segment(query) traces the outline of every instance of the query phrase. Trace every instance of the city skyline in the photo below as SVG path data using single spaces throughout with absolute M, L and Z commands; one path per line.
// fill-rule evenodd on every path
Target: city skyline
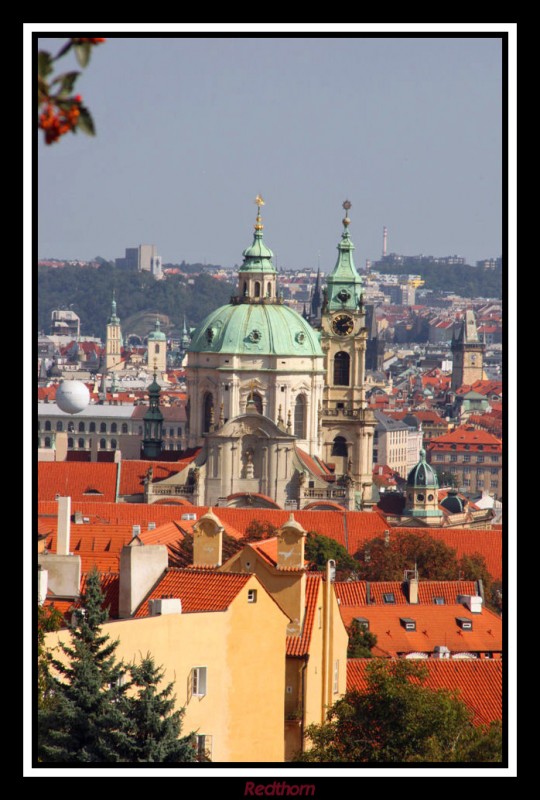
M 333 268 L 344 200 L 351 199 L 351 233 L 358 268 L 381 257 L 384 225 L 388 230 L 388 251 L 407 255 L 462 256 L 470 263 L 502 253 L 502 39 L 460 36 L 307 38 L 264 35 L 260 37 L 130 38 L 111 37 L 96 50 L 77 84 L 96 121 L 97 137 L 65 136 L 59 144 L 38 146 L 38 257 L 76 259 L 122 257 L 125 248 L 147 242 L 156 244 L 164 262 L 206 262 L 231 267 L 239 263 L 255 217 L 254 198 L 259 191 L 267 203 L 262 214 L 267 238 L 280 268 Z M 63 39 L 39 39 L 39 47 L 57 53 Z M 58 62 L 58 71 L 72 68 L 67 58 Z

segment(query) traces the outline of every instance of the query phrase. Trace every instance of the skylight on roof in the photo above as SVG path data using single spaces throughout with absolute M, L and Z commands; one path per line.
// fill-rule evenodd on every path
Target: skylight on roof
M 439 597 L 434 597 L 433 600 L 434 604 L 439 605 L 444 605 L 445 603 L 444 597 L 437 596 Z
M 392 591 L 388 593 L 383 593 L 383 599 L 384 603 L 391 604 L 395 603 L 395 595 Z

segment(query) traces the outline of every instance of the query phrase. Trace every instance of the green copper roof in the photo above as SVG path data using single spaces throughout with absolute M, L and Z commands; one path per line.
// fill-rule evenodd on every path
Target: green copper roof
M 423 449 L 420 450 L 420 460 L 409 473 L 407 480 L 407 486 L 415 488 L 426 487 L 438 488 L 439 486 L 438 479 L 436 473 L 431 466 L 426 461 L 426 451 Z
M 117 315 L 117 306 L 115 298 L 115 293 L 113 289 L 113 296 L 111 306 L 111 315 L 108 320 L 109 324 L 119 324 L 120 321 Z
M 148 341 L 166 341 L 166 335 L 161 331 L 159 317 L 156 320 L 156 325 L 155 330 L 151 332 L 148 336 Z
M 256 228 L 252 245 L 243 251 L 244 262 L 240 268 L 239 272 L 258 272 L 262 271 L 275 273 L 276 269 L 271 260 L 273 257 L 273 252 L 264 244 L 262 230 Z
M 308 356 L 323 356 L 319 335 L 303 317 L 286 305 L 263 303 L 258 304 L 243 303 L 223 306 L 212 312 L 195 330 L 188 352 L 207 352 L 256 355 Z
M 354 245 L 350 238 L 348 228 L 350 221 L 346 215 L 343 221 L 344 228 L 340 242 L 337 247 L 338 251 L 338 258 L 333 271 L 327 278 L 328 307 L 330 311 L 344 309 L 355 310 L 360 303 L 362 295 L 362 280 L 356 269 L 353 257 Z M 348 200 L 343 205 L 347 212 L 351 205 Z

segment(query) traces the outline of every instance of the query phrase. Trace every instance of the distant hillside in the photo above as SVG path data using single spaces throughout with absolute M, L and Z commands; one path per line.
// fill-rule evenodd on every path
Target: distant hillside
M 494 297 L 501 298 L 503 287 L 502 269 L 486 270 L 468 265 L 447 265 L 424 261 L 405 265 L 385 264 L 379 261 L 372 264 L 372 269 L 385 274 L 419 274 L 425 282 L 424 288 L 436 291 L 448 291 L 467 298 L 486 297 Z
M 51 311 L 58 308 L 70 308 L 81 317 L 81 335 L 95 335 L 104 338 L 108 318 L 110 314 L 113 287 L 116 293 L 117 311 L 123 327 L 126 320 L 130 325 L 129 330 L 125 329 L 126 333 L 137 333 L 145 336 L 154 325 L 156 312 L 169 318 L 171 328 L 181 328 L 185 314 L 188 326 L 198 325 L 210 311 L 221 305 L 228 303 L 231 295 L 235 292 L 235 287 L 206 275 L 199 275 L 191 279 L 193 284 L 188 283 L 184 276 L 175 275 L 157 281 L 148 273 L 134 273 L 116 269 L 114 265 L 106 262 L 98 268 L 82 267 L 66 267 L 58 269 L 39 266 L 37 280 L 37 318 L 38 330 L 50 333 Z M 135 325 L 141 324 L 141 330 L 133 328 L 131 317 L 143 314 L 143 319 L 135 318 Z M 150 327 L 144 328 L 150 319 Z

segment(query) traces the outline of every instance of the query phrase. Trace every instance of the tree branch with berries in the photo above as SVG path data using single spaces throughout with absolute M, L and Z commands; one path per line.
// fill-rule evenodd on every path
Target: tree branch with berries
M 83 103 L 81 95 L 74 93 L 76 82 L 81 73 L 80 71 L 70 71 L 54 76 L 55 62 L 73 49 L 80 66 L 84 68 L 89 62 L 93 48 L 104 42 L 104 38 L 79 38 L 69 39 L 55 56 L 46 51 L 38 51 L 38 127 L 43 130 L 45 143 L 49 145 L 57 141 L 69 131 L 75 133 L 79 130 L 89 135 L 95 135 L 95 126 L 89 110 Z

